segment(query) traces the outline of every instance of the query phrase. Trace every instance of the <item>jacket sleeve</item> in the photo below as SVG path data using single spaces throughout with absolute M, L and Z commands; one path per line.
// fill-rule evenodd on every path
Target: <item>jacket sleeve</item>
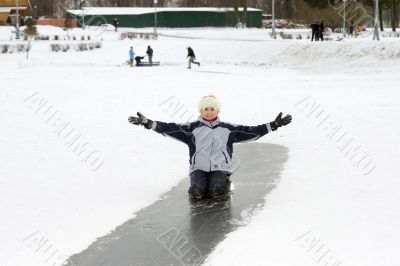
M 232 125 L 231 129 L 230 138 L 232 138 L 233 142 L 243 142 L 256 140 L 263 136 L 272 131 L 270 123 L 265 123 L 267 124 L 263 124 L 256 126 Z
M 190 123 L 181 124 L 171 123 L 167 123 L 159 121 L 154 121 L 152 127 L 153 130 L 165 136 L 167 136 L 183 142 L 187 144 L 192 138 L 193 136 L 192 129 L 193 131 L 192 124 Z

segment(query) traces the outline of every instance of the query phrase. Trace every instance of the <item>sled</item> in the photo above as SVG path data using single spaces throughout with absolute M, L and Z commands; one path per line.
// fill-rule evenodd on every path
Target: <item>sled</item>
M 142 62 L 138 65 L 135 66 L 139 67 L 147 67 L 156 66 L 160 66 L 160 62 L 159 61 L 155 61 L 151 64 L 148 62 Z
M 151 64 L 148 62 L 141 62 L 138 66 L 134 61 L 132 67 L 145 67 L 160 66 L 160 61 L 155 61 Z M 124 65 L 126 65 L 130 66 L 130 61 L 128 61 L 130 60 L 126 61 Z

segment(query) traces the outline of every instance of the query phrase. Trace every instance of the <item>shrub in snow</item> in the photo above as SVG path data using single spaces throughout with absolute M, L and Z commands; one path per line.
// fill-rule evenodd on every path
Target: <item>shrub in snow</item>
M 144 33 L 126 32 L 122 32 L 124 33 L 120 33 L 119 38 L 121 40 L 123 40 L 127 38 L 129 39 L 140 38 L 147 39 L 145 40 L 152 39 L 157 39 L 157 36 L 155 34 L 151 33 Z
M 59 44 L 50 44 L 50 47 L 51 51 L 55 52 L 59 52 L 57 51 L 61 50 L 61 48 Z
M 36 24 L 35 20 L 31 17 L 27 17 L 24 19 L 26 27 L 24 30 L 24 35 L 28 37 L 29 36 L 33 37 L 37 35 L 38 35 L 37 28 L 36 29 Z M 27 37 L 26 40 L 28 39 Z
M 7 53 L 9 49 L 9 45 L 5 44 L 4 45 L 0 45 L 0 49 L 1 53 Z
M 293 35 L 292 34 L 288 34 L 281 32 L 280 33 L 280 37 L 283 39 L 293 39 Z
M 84 51 L 88 50 L 88 45 L 85 43 L 79 43 L 78 46 L 80 51 Z
M 94 43 L 88 43 L 68 44 L 50 44 L 50 50 L 53 52 L 58 52 L 62 51 L 63 52 L 71 51 L 72 49 L 78 52 L 83 51 L 87 51 L 96 49 L 101 48 L 102 45 L 101 42 L 95 42 L 97 43 L 92 42 Z
M 61 47 L 61 48 L 63 52 L 67 52 L 69 50 L 70 46 L 67 44 L 66 44 Z
M 15 47 L 17 52 L 24 52 L 29 51 L 29 46 L 24 44 L 17 44 Z
M 35 35 L 35 40 L 47 40 L 45 41 L 50 40 L 50 37 L 47 35 L 37 35 L 36 37 Z
M 53 52 L 57 52 L 61 51 L 66 52 L 70 49 L 70 45 L 68 44 L 51 44 L 50 46 L 50 50 Z
M 0 52 L 4 54 L 6 53 L 21 52 L 28 52 L 30 49 L 30 45 L 28 44 L 13 44 L 11 45 L 7 44 L 3 44 L 1 45 L 0 46 Z

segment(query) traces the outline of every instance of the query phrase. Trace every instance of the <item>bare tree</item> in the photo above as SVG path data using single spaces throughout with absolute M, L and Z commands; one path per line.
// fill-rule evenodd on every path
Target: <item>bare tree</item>
M 391 21 L 392 31 L 396 31 L 396 29 L 398 26 L 398 0 L 391 0 L 392 4 L 391 9 L 392 10 L 391 17 Z
M 246 0 L 233 0 L 233 5 L 235 17 L 237 25 L 241 25 L 244 27 L 246 27 L 247 23 L 247 13 L 248 1 Z M 242 12 L 239 11 L 240 8 L 243 8 Z

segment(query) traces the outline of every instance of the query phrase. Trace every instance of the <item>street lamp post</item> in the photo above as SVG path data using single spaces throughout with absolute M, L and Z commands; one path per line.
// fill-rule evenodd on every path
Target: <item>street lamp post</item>
M 154 35 L 157 36 L 157 8 L 158 0 L 154 0 L 155 15 L 154 16 Z
M 275 0 L 272 0 L 272 38 L 276 39 L 274 38 L 276 38 L 275 25 Z
M 379 0 L 375 0 L 375 14 L 374 25 L 374 29 L 373 40 L 378 40 L 379 42 Z
M 344 5 L 343 14 L 343 36 L 345 39 L 346 35 L 346 0 L 343 0 Z
M 19 22 L 19 0 L 16 0 L 16 39 L 20 39 L 20 35 Z

